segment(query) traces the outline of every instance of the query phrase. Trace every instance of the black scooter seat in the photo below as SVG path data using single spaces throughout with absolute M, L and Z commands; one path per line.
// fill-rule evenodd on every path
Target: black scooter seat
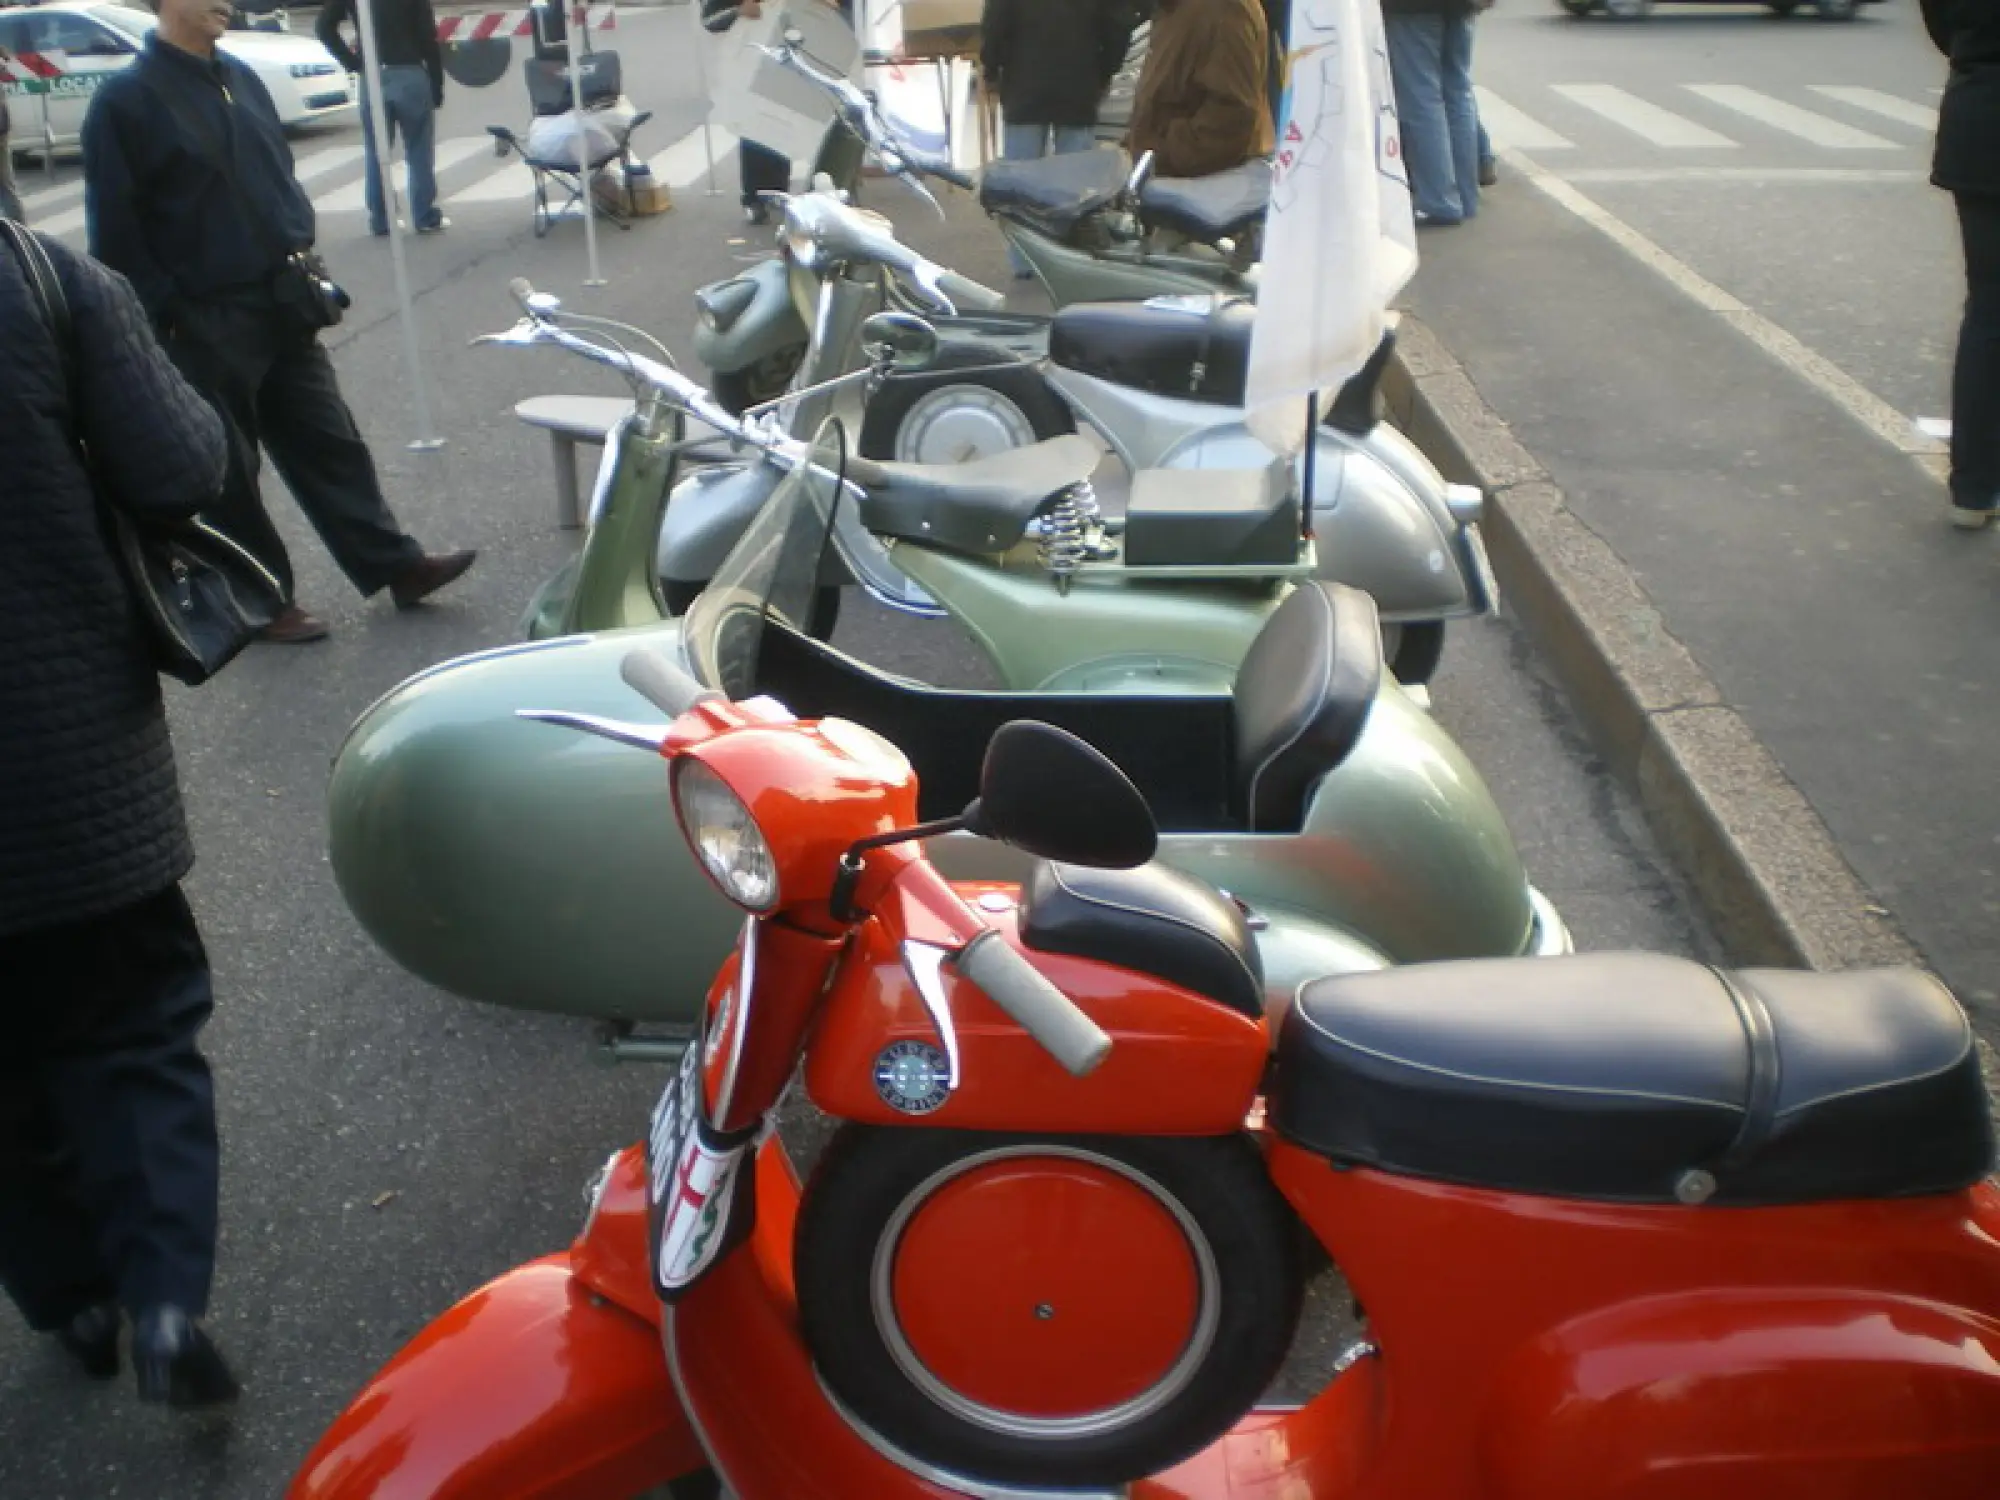
M 1233 169 L 1197 178 L 1154 178 L 1140 192 L 1140 215 L 1147 225 L 1177 232 L 1207 244 L 1239 235 L 1261 222 L 1268 205 L 1273 171 L 1268 160 L 1257 157 Z
M 1063 491 L 1090 478 L 1101 458 L 1095 445 L 1078 435 L 1070 434 L 966 463 L 946 465 L 879 463 L 858 512 L 864 525 L 875 533 L 977 555 L 1004 553 L 1020 542 L 1029 522 Z
M 1111 205 L 1124 189 L 1131 169 L 1122 151 L 1091 150 L 1026 161 L 998 161 L 987 167 L 980 180 L 980 203 L 987 212 L 1013 218 L 1058 240 L 1067 239 L 1082 219 Z

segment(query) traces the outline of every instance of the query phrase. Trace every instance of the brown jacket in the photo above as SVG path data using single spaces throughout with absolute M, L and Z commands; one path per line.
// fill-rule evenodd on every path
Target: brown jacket
M 1149 150 L 1156 153 L 1155 171 L 1158 176 L 1195 177 L 1226 170 L 1273 150 L 1274 134 L 1267 88 L 1269 34 L 1259 0 L 1158 0 L 1147 57 L 1134 104 L 1128 143 L 1135 157 Z

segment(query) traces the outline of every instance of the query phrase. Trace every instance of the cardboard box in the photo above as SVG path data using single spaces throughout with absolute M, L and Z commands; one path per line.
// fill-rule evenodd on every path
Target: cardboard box
M 978 48 L 984 0 L 905 0 L 898 12 L 903 32 L 902 54 L 913 57 L 966 55 Z
M 621 214 L 628 212 L 641 217 L 664 213 L 672 208 L 671 194 L 667 184 L 654 178 L 649 173 L 636 176 L 630 185 L 630 199 L 628 204 L 627 185 L 618 166 L 614 164 L 598 171 L 593 177 L 592 188 L 595 203 L 601 212 Z

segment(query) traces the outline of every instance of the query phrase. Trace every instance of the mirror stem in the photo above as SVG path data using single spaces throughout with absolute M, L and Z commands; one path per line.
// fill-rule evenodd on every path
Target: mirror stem
M 865 854 L 871 850 L 900 843 L 921 840 L 957 831 L 967 826 L 963 815 L 919 824 L 856 841 L 840 858 L 838 872 L 830 900 L 831 913 L 837 922 L 852 923 L 862 915 L 853 905 L 853 896 L 865 867 Z

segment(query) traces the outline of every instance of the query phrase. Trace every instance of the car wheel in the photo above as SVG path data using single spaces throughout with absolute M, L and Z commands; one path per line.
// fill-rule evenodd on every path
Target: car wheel
M 1826 21 L 1852 21 L 1856 16 L 1858 9 L 1858 0 L 1814 0 L 1819 19 Z
M 1794 13 L 1801 0 L 1766 0 L 1768 9 L 1780 17 L 1788 17 Z
M 1649 16 L 1653 8 L 1653 0 L 1604 0 L 1606 12 L 1613 18 L 1627 21 L 1641 19 Z
M 1599 0 L 1559 0 L 1560 6 L 1573 16 L 1586 17 L 1597 8 Z

